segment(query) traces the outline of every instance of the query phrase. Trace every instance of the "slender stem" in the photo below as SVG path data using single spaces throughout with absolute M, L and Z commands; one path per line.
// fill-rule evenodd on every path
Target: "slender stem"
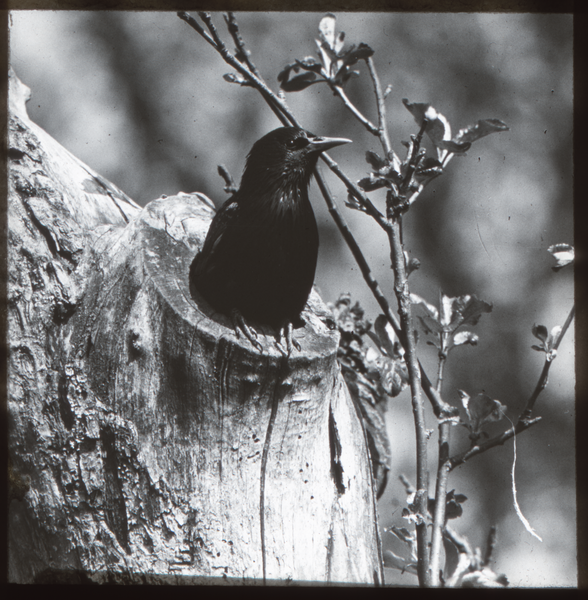
M 438 464 L 435 497 L 435 505 L 433 517 L 433 526 L 431 542 L 431 554 L 430 563 L 431 585 L 437 588 L 440 584 L 440 561 L 442 540 L 446 522 L 446 500 L 448 477 L 450 471 L 451 465 L 449 461 L 449 448 L 451 423 L 444 421 L 439 426 L 438 455 Z
M 314 172 L 315 178 L 331 215 L 344 239 L 352 253 L 359 267 L 363 277 L 387 319 L 397 334 L 398 335 L 401 331 L 400 325 L 392 311 L 389 304 L 378 283 L 373 276 L 370 268 L 360 248 L 344 218 L 337 206 L 318 168 Z
M 484 452 L 496 446 L 504 444 L 508 439 L 520 433 L 539 421 L 542 417 L 531 418 L 531 413 L 538 397 L 545 388 L 548 381 L 548 375 L 551 364 L 556 356 L 556 352 L 563 338 L 570 326 L 575 314 L 575 306 L 572 306 L 558 337 L 553 344 L 552 351 L 546 356 L 542 371 L 536 386 L 519 417 L 514 427 L 501 434 L 498 435 L 482 444 L 477 445 L 466 451 L 450 458 L 451 470 L 457 466 L 464 463 L 471 457 Z
M 441 393 L 443 381 L 444 367 L 446 363 L 447 357 L 447 353 L 442 350 L 439 353 L 439 359 L 438 368 L 437 381 L 436 390 Z
M 541 392 L 544 390 L 548 382 L 548 374 L 551 365 L 556 356 L 556 352 L 573 319 L 575 312 L 575 304 L 571 309 L 568 315 L 560 333 L 554 343 L 551 352 L 546 355 L 544 365 L 540 376 L 536 386 L 519 418 L 519 421 L 528 419 L 530 416 L 536 401 Z
M 373 217 L 384 230 L 388 230 L 390 226 L 389 222 L 379 210 L 374 206 L 370 200 L 346 175 L 340 168 L 336 162 L 326 153 L 321 153 L 321 159 L 328 165 L 332 172 L 336 174 L 346 186 L 349 193 L 354 196 L 365 210 L 366 213 Z
M 405 267 L 405 261 L 400 232 L 400 225 L 398 219 L 393 219 L 389 234 L 391 250 L 391 256 L 395 277 L 395 291 L 399 306 L 398 310 L 406 344 L 405 360 L 407 365 L 411 391 L 411 399 L 415 424 L 417 463 L 417 489 L 415 501 L 418 517 L 416 527 L 418 564 L 417 568 L 420 586 L 430 587 L 427 524 L 428 502 L 427 441 L 424 408 L 420 392 L 421 388 L 419 364 L 416 355 L 416 343 L 413 332 L 412 315 L 412 309 Z
M 284 101 L 273 93 L 267 86 L 263 80 L 250 71 L 248 67 L 237 60 L 235 56 L 230 53 L 218 35 L 211 18 L 210 14 L 202 12 L 199 13 L 200 18 L 204 21 L 212 35 L 212 38 L 207 34 L 191 15 L 185 12 L 179 12 L 178 16 L 192 27 L 217 50 L 225 62 L 231 66 L 247 79 L 252 85 L 258 89 L 266 101 L 283 125 L 289 125 L 300 126 Z
M 243 59 L 252 73 L 261 80 L 261 76 L 255 65 L 252 61 L 247 50 L 246 51 L 245 45 L 240 35 L 238 24 L 234 13 L 229 11 L 225 17 L 225 22 L 227 23 L 227 27 L 234 41 L 238 51 L 238 54 L 243 57 Z
M 483 566 L 489 565 L 492 559 L 496 545 L 497 539 L 497 534 L 496 536 L 497 529 L 495 525 L 492 525 L 490 528 L 487 539 L 485 551 L 483 559 Z
M 369 132 L 378 137 L 380 136 L 380 132 L 378 128 L 357 109 L 340 86 L 334 84 L 327 80 L 332 91 L 339 96 L 345 105 L 356 118 L 359 122 L 360 121 Z
M 483 443 L 477 445 L 462 453 L 455 455 L 449 459 L 451 466 L 450 471 L 456 467 L 464 463 L 472 457 L 487 451 L 492 448 L 503 444 L 515 435 L 517 435 L 543 419 L 540 416 L 526 421 L 519 421 L 515 426 Z
M 439 423 L 438 456 L 438 463 L 435 496 L 435 505 L 433 517 L 433 525 L 431 543 L 430 563 L 431 583 L 432 587 L 440 587 L 440 570 L 441 548 L 446 521 L 446 497 L 449 471 L 450 467 L 449 458 L 449 448 L 451 423 L 445 420 Z M 436 389 L 440 394 L 442 387 L 444 367 L 446 363 L 447 353 L 440 351 L 439 356 L 438 377 Z
M 398 160 L 392 148 L 386 124 L 386 116 L 385 99 L 372 57 L 370 57 L 366 60 L 374 88 L 374 92 L 376 97 L 378 113 L 378 135 L 381 141 L 384 150 L 388 159 L 393 159 Z
M 417 135 L 418 136 L 412 138 L 412 147 L 405 176 L 400 189 L 400 195 L 406 195 L 412 182 L 413 176 L 416 170 L 420 147 L 427 124 L 427 120 L 425 118 Z
M 220 164 L 217 168 L 219 174 L 224 180 L 226 184 L 224 188 L 224 192 L 231 194 L 235 193 L 239 189 L 236 185 L 232 176 L 226 167 L 227 166 Z

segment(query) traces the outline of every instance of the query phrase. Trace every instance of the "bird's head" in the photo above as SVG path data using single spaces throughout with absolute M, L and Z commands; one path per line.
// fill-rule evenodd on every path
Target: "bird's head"
M 322 137 L 296 127 L 282 127 L 268 133 L 254 144 L 248 156 L 241 185 L 251 186 L 272 185 L 284 188 L 307 186 L 320 153 L 336 146 L 351 142 L 350 139 Z

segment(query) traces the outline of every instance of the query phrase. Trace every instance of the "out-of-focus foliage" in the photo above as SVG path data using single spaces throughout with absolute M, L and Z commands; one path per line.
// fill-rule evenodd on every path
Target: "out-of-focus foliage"
M 530 349 L 532 323 L 544 323 L 547 331 L 562 325 L 573 301 L 572 269 L 552 272 L 553 258 L 544 250 L 556 244 L 572 244 L 572 19 L 571 15 L 479 14 L 337 14 L 337 32 L 346 32 L 346 39 L 369 44 L 383 87 L 388 87 L 387 112 L 392 144 L 398 154 L 417 126 L 401 100 L 433 105 L 450 123 L 465 124 L 492 117 L 508 124 L 510 130 L 477 140 L 463 157 L 455 156 L 442 176 L 434 179 L 404 219 L 404 239 L 411 261 L 418 258 L 422 267 L 410 277 L 411 291 L 432 303 L 442 289 L 450 298 L 472 293 L 493 304 L 493 311 L 476 326 L 477 346 L 451 353 L 445 370 L 444 399 L 458 406 L 458 388 L 500 399 L 511 418 L 517 416 L 537 381 L 544 357 Z M 219 204 L 226 198 L 216 165 L 225 164 L 237 183 L 251 144 L 279 124 L 254 89 L 225 82 L 226 64 L 175 13 L 18 11 L 11 14 L 11 61 L 19 77 L 33 89 L 28 107 L 31 117 L 66 147 L 140 203 L 181 190 L 204 192 Z M 456 524 L 476 547 L 484 544 L 490 525 L 498 525 L 495 572 L 505 572 L 512 586 L 575 585 L 574 394 L 572 330 L 559 348 L 548 386 L 535 407 L 544 420 L 517 439 L 517 496 L 525 514 L 544 539 L 543 545 L 525 532 L 513 511 L 509 480 L 512 449 L 507 445 L 477 457 L 451 474 L 450 485 L 469 497 Z M 262 75 L 277 89 L 279 71 L 299 58 L 316 53 L 320 15 L 300 13 L 239 13 L 240 31 Z M 285 97 L 306 128 L 318 134 L 353 138 L 354 143 L 338 149 L 337 161 L 354 182 L 366 177 L 365 151 L 382 153 L 378 144 L 349 113 L 323 83 Z M 325 300 L 334 302 L 342 292 L 350 292 L 372 321 L 380 312 L 329 217 L 315 186 L 310 189 L 322 239 L 316 282 Z M 414 424 L 405 391 L 392 402 L 386 415 L 392 450 L 391 476 L 379 508 L 383 525 L 403 525 L 393 507 L 404 504 L 405 492 L 395 475 L 414 470 Z M 390 299 L 394 298 L 387 239 L 365 214 L 343 208 L 347 193 L 330 174 L 328 181 L 381 286 Z M 345 93 L 372 121 L 377 121 L 370 79 L 362 60 L 351 66 L 362 74 L 345 80 Z M 419 342 L 419 355 L 430 376 L 436 372 L 437 351 Z M 469 447 L 468 431 L 453 427 L 453 443 L 458 451 Z M 413 584 L 414 575 L 389 572 L 391 582 Z M 383 191 L 371 193 L 380 210 L 384 207 Z M 228 42 L 221 14 L 215 21 Z M 489 423 L 490 435 L 503 424 Z

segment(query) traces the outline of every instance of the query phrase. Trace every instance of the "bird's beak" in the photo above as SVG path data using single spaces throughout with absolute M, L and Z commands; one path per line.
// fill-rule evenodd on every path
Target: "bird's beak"
M 352 140 L 344 138 L 335 138 L 315 136 L 315 137 L 309 139 L 310 143 L 309 147 L 312 152 L 322 152 L 334 147 L 348 143 L 352 143 Z

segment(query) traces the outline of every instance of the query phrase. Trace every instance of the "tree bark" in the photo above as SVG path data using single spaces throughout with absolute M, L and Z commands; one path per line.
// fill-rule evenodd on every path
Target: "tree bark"
M 12 73 L 10 83 L 8 247 L 9 269 L 7 321 L 9 353 L 8 405 L 10 477 L 9 538 L 9 581 L 20 583 L 54 581 L 213 583 L 228 581 L 290 581 L 383 583 L 375 499 L 365 434 L 336 362 L 338 334 L 327 326 L 327 310 L 314 292 L 303 315 L 305 326 L 294 333 L 302 348 L 286 360 L 274 345 L 272 330 L 262 330 L 263 354 L 235 333 L 229 320 L 189 294 L 188 267 L 201 246 L 214 211 L 204 195 L 190 193 L 154 200 L 142 209 L 122 192 L 73 156 L 26 116 L 28 89 Z

